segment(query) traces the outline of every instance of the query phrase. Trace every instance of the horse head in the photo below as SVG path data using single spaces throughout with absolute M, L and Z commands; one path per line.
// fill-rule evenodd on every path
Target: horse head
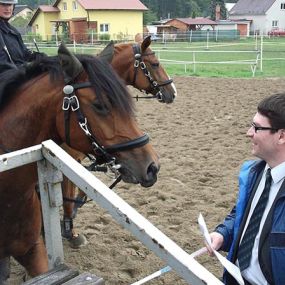
M 140 90 L 151 94 L 161 102 L 168 103 L 172 103 L 177 94 L 175 86 L 172 79 L 167 74 L 159 62 L 154 52 L 150 48 L 151 40 L 150 36 L 144 39 L 141 44 L 118 44 L 114 45 L 111 41 L 100 54 L 99 56 L 110 63 L 117 73 L 127 84 L 131 85 Z
M 81 56 L 76 57 L 70 53 L 64 45 L 60 45 L 58 55 L 64 77 L 64 81 L 66 84 L 63 89 L 64 95 L 63 108 L 65 115 L 65 122 L 63 122 L 63 115 L 59 117 L 57 125 L 63 141 L 66 141 L 71 147 L 87 154 L 94 153 L 97 160 L 101 163 L 107 163 L 113 170 L 118 169 L 121 174 L 124 181 L 131 183 L 139 183 L 145 187 L 151 187 L 156 181 L 159 168 L 158 157 L 151 145 L 149 143 L 149 137 L 140 130 L 137 124 L 134 116 L 132 99 L 124 85 L 118 78 L 109 65 L 97 58 L 92 56 Z

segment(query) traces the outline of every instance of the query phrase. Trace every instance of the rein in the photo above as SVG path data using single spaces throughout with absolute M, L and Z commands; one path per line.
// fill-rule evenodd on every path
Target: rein
M 144 74 L 147 78 L 150 84 L 151 88 L 150 90 L 141 90 L 148 94 L 154 91 L 157 93 L 151 97 L 149 96 L 139 96 L 133 97 L 138 101 L 139 98 L 149 99 L 153 99 L 154 98 L 159 100 L 157 101 L 164 101 L 162 92 L 161 87 L 171 84 L 174 81 L 171 79 L 167 80 L 161 83 L 159 83 L 153 79 L 150 72 L 148 71 L 147 66 L 143 60 L 142 57 L 150 55 L 154 55 L 155 53 L 156 52 L 146 53 L 142 53 L 141 51 L 141 47 L 138 45 L 133 45 L 134 56 L 135 60 L 134 65 L 134 71 L 133 86 L 135 86 L 136 78 L 137 80 L 138 69 L 140 68 L 143 72 Z

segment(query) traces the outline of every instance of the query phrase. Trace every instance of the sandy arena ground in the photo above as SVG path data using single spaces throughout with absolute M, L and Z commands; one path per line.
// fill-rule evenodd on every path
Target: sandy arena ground
M 197 217 L 201 211 L 210 231 L 219 223 L 235 203 L 237 190 L 237 175 L 242 161 L 251 158 L 249 140 L 245 135 L 255 113 L 257 104 L 265 96 L 279 92 L 285 92 L 285 79 L 236 79 L 177 77 L 174 80 L 178 91 L 178 97 L 173 104 L 165 105 L 152 100 L 142 100 L 136 103 L 138 120 L 142 129 L 150 134 L 152 143 L 160 156 L 161 168 L 157 182 L 153 187 L 146 189 L 139 186 L 120 183 L 115 190 L 126 201 L 186 251 L 191 253 L 203 246 L 203 240 L 198 228 Z M 134 237 L 115 222 L 112 217 L 94 203 L 89 203 L 80 209 L 74 226 L 88 238 L 89 244 L 80 249 L 71 249 L 65 241 L 65 257 L 66 263 L 83 271 L 88 271 L 106 279 L 106 285 L 130 284 L 165 266 L 165 264 Z M 187 284 L 174 271 L 146 284 L 165 284 L 178 285 Z M 216 276 L 221 277 L 222 268 L 215 259 L 205 255 L 197 260 Z M 17 285 L 23 273 L 20 267 L 13 263 L 11 284 Z M 110 185 L 111 180 L 105 179 Z

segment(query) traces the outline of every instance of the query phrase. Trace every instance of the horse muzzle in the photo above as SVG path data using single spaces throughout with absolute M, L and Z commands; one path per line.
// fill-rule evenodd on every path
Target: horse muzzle
M 160 166 L 155 164 L 153 161 L 147 168 L 145 173 L 143 175 L 139 174 L 137 174 L 135 170 L 132 168 L 127 167 L 122 164 L 122 166 L 119 170 L 122 176 L 122 180 L 127 183 L 138 184 L 145 188 L 153 186 L 156 183 L 157 179 L 157 175 L 159 171 Z

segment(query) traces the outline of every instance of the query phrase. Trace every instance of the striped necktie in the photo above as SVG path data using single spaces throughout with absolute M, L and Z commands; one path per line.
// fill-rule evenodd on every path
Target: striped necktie
M 260 224 L 265 208 L 267 204 L 272 180 L 271 173 L 271 169 L 269 168 L 266 173 L 266 178 L 265 185 L 264 189 L 254 210 L 251 217 L 244 235 L 238 250 L 238 259 L 240 270 L 243 271 L 249 266 L 252 254 L 252 250 L 256 236 L 259 230 Z

